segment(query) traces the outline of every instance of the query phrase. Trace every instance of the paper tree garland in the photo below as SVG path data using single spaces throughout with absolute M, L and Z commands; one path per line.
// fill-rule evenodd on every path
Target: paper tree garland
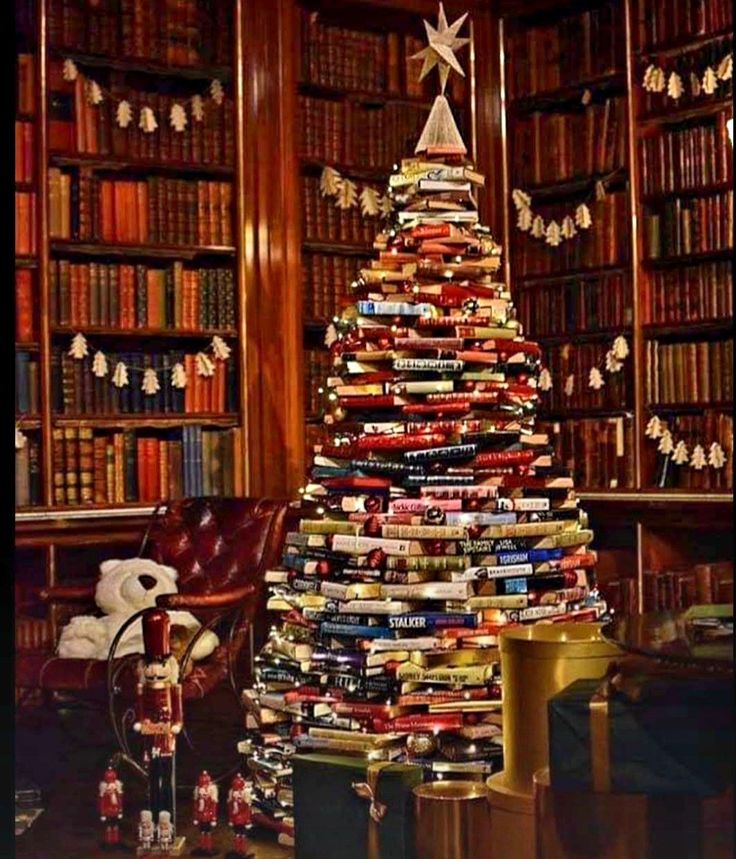
M 144 370 L 141 388 L 146 395 L 155 395 L 160 389 L 157 373 L 153 368 L 147 368 Z
M 672 454 L 672 460 L 678 465 L 682 465 L 688 462 L 689 456 L 687 445 L 684 440 L 680 440 L 676 443 L 674 451 Z
M 356 206 L 358 200 L 357 185 L 348 178 L 342 178 L 336 197 L 336 204 L 338 208 L 345 210 Z
M 321 171 L 319 184 L 321 196 L 334 198 L 336 206 L 342 210 L 346 210 L 359 206 L 363 217 L 388 217 L 393 210 L 393 202 L 388 194 L 383 195 L 374 187 L 365 184 L 359 193 L 357 184 L 350 179 L 341 175 L 335 168 L 325 165 Z
M 667 90 L 667 95 L 677 101 L 682 95 L 684 91 L 682 80 L 677 72 L 672 71 L 668 79 Z
M 380 193 L 375 189 L 367 186 L 360 192 L 360 203 L 361 211 L 364 216 L 373 217 L 379 215 L 381 211 L 380 206 Z
M 659 439 L 657 449 L 659 453 L 670 457 L 677 465 L 682 466 L 689 462 L 690 467 L 699 471 L 708 466 L 718 469 L 725 467 L 726 456 L 719 442 L 713 442 L 708 445 L 700 442 L 695 444 L 690 454 L 686 442 L 681 439 L 675 440 L 665 421 L 661 420 L 656 414 L 649 419 L 644 432 L 645 436 L 653 440 Z
M 118 105 L 116 112 L 116 120 L 119 127 L 125 129 L 129 126 L 133 119 L 132 109 L 130 103 L 126 100 L 122 100 Z
M 194 95 L 191 99 L 191 111 L 194 121 L 201 122 L 204 120 L 204 105 L 202 97 L 199 95 Z
M 71 59 L 68 58 L 64 60 L 62 73 L 64 81 L 71 82 L 76 80 L 78 76 L 78 70 L 75 62 Z
M 661 435 L 660 441 L 658 445 L 658 451 L 663 454 L 667 455 L 671 455 L 675 449 L 673 438 L 670 431 L 665 428 Z
M 95 376 L 99 378 L 102 378 L 106 376 L 108 372 L 108 366 L 106 357 L 103 352 L 98 350 L 95 353 L 93 360 L 92 371 Z
M 99 105 L 103 100 L 103 95 L 102 90 L 97 81 L 91 80 L 88 82 L 87 95 L 88 100 L 91 105 Z
M 179 389 L 185 388 L 187 384 L 187 378 L 185 369 L 182 364 L 177 362 L 173 367 L 171 371 L 171 383 L 172 387 Z
M 16 421 L 15 426 L 15 449 L 20 450 L 25 446 L 27 442 L 27 438 L 20 428 L 19 424 Z
M 724 467 L 726 459 L 725 454 L 721 446 L 718 442 L 714 442 L 709 446 L 708 460 L 708 464 L 715 469 L 719 469 Z
M 698 443 L 693 449 L 690 459 L 690 464 L 693 469 L 698 470 L 702 470 L 707 465 L 707 461 L 704 448 Z
M 112 381 L 116 387 L 121 388 L 129 384 L 129 378 L 127 368 L 124 362 L 120 361 L 117 363 L 113 374 Z
M 215 365 L 206 353 L 202 352 L 198 352 L 195 357 L 195 365 L 197 374 L 204 377 L 208 377 L 214 375 L 215 369 Z
M 567 397 L 571 397 L 574 391 L 575 378 L 573 374 L 569 374 L 566 378 L 564 388 L 564 392 Z
M 589 387 L 598 390 L 605 385 L 605 381 L 601 372 L 597 367 L 592 367 L 589 373 Z
M 720 82 L 724 82 L 732 78 L 733 70 L 733 60 L 732 53 L 728 52 L 717 64 L 715 70 L 711 64 L 698 73 L 692 69 L 689 73 L 690 91 L 693 97 L 698 97 L 703 93 L 710 95 L 716 92 Z M 682 78 L 678 71 L 672 69 L 668 72 L 657 65 L 650 63 L 643 72 L 642 85 L 645 91 L 655 93 L 665 92 L 667 96 L 675 101 L 679 100 L 685 92 Z
M 540 371 L 538 383 L 539 389 L 543 391 L 547 391 L 551 390 L 552 386 L 552 379 L 550 371 L 546 368 L 544 368 Z
M 142 108 L 139 120 L 139 128 L 145 133 L 152 133 L 159 127 L 153 110 L 150 107 L 146 106 Z
M 212 351 L 216 359 L 223 361 L 226 361 L 230 356 L 232 351 L 228 344 L 219 336 L 215 335 L 212 339 L 211 346 Z
M 665 430 L 665 426 L 658 416 L 654 415 L 649 420 L 645 429 L 645 436 L 652 439 L 656 439 L 661 437 Z
M 188 124 L 188 121 L 184 107 L 178 103 L 172 105 L 170 112 L 170 123 L 173 129 L 178 132 L 183 132 Z
M 630 350 L 626 338 L 622 335 L 618 335 L 614 340 L 610 349 L 605 353 L 601 367 L 593 365 L 588 372 L 588 387 L 598 390 L 606 384 L 602 372 L 602 368 L 611 375 L 620 372 L 623 367 L 623 362 L 629 354 Z M 548 368 L 544 368 L 540 371 L 539 384 L 540 390 L 544 392 L 550 391 L 553 386 L 552 376 Z M 568 398 L 573 395 L 575 374 L 569 374 L 565 381 L 563 392 Z M 544 385 L 541 383 L 544 377 Z
M 82 333 L 78 333 L 73 336 L 68 354 L 72 357 L 79 360 L 87 356 L 88 354 L 88 348 L 86 339 Z

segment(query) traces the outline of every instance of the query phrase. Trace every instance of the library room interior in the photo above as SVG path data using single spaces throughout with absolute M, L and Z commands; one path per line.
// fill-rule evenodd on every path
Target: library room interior
M 728 859 L 734 853 L 733 550 L 733 7 L 726 0 L 14 0 L 15 393 L 13 761 L 16 812 L 8 851 L 20 859 L 205 856 L 250 859 Z

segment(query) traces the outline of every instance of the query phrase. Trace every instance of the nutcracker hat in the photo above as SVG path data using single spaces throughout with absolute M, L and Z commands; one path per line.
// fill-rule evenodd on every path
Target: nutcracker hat
M 207 771 L 202 771 L 199 776 L 198 781 L 198 786 L 203 787 L 208 786 L 211 782 L 211 777 Z
M 167 612 L 163 609 L 153 608 L 146 611 L 143 615 L 142 620 L 144 647 L 145 656 L 147 660 L 165 660 L 171 655 L 170 642 L 170 620 Z
M 242 790 L 246 784 L 245 780 L 242 775 L 239 773 L 234 776 L 231 786 L 233 790 Z
M 105 771 L 104 776 L 104 780 L 107 782 L 113 782 L 117 780 L 118 776 L 116 771 L 113 767 L 109 766 Z

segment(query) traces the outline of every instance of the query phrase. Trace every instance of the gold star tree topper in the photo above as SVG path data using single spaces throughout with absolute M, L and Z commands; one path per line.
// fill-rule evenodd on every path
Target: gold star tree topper
M 423 65 L 419 78 L 421 82 L 436 65 L 439 69 L 441 92 L 445 92 L 447 80 L 451 69 L 464 77 L 464 72 L 456 57 L 455 52 L 469 43 L 470 38 L 458 38 L 457 34 L 468 16 L 467 12 L 450 25 L 448 25 L 442 2 L 439 6 L 437 29 L 425 20 L 424 24 L 428 40 L 428 46 L 413 56 L 412 59 L 423 59 Z

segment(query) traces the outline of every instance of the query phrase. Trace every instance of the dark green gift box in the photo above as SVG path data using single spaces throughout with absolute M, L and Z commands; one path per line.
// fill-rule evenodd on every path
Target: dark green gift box
M 370 859 L 368 852 L 368 838 L 370 801 L 357 794 L 352 783 L 367 783 L 367 760 L 352 756 L 309 754 L 292 757 L 293 775 L 295 838 L 295 859 Z M 413 788 L 423 781 L 423 771 L 419 766 L 391 763 L 380 772 L 377 779 L 376 799 L 387 807 L 381 823 L 370 824 L 377 827 L 380 859 L 413 859 Z
M 719 794 L 732 782 L 733 736 L 733 708 L 730 682 L 664 677 L 640 678 L 634 686 L 637 693 L 633 698 L 622 692 L 612 692 L 607 699 L 607 771 L 610 777 L 610 791 L 624 793 L 645 793 L 649 795 L 686 794 L 703 797 Z M 594 790 L 591 732 L 591 705 L 601 688 L 603 680 L 578 680 L 550 699 L 548 706 L 550 778 L 553 788 L 565 790 Z

